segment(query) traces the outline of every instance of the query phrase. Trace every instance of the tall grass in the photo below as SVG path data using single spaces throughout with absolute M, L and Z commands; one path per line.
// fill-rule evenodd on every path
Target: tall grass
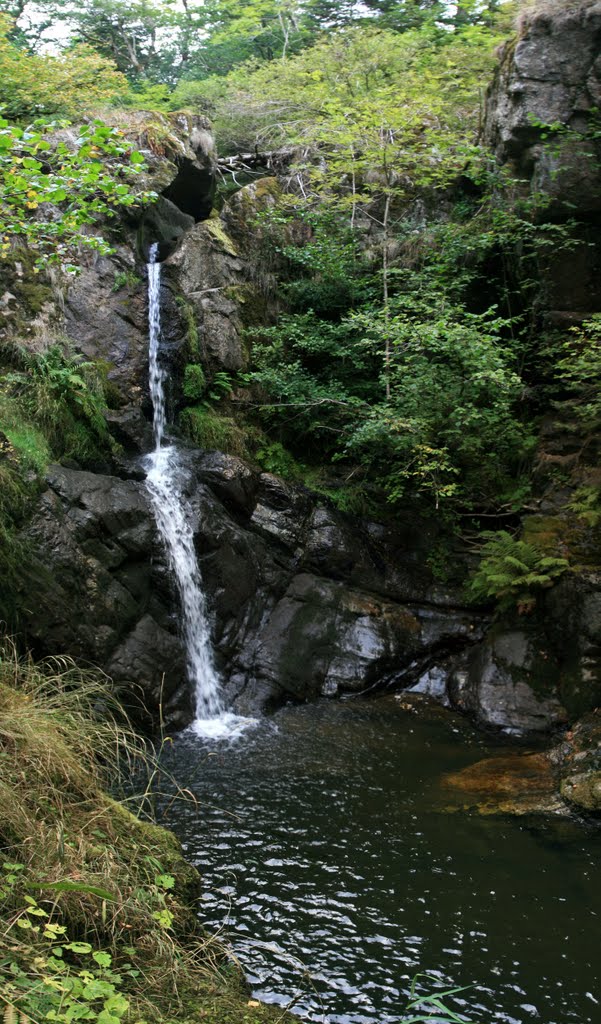
M 110 681 L 100 671 L 80 669 L 68 658 L 50 658 L 36 664 L 30 657 L 19 658 L 11 640 L 0 642 L 0 860 L 20 867 L 19 885 L 0 893 L 0 967 L 3 951 L 16 946 L 12 928 L 23 902 L 34 897 L 51 920 L 66 925 L 70 939 L 91 943 L 95 949 L 108 950 L 116 962 L 125 955 L 145 979 L 137 998 L 151 1002 L 141 1015 L 156 1018 L 153 1000 L 172 1008 L 180 1003 L 180 988 L 207 984 L 223 960 L 223 949 L 213 938 L 200 933 L 193 905 L 199 880 L 196 871 L 183 860 L 176 838 L 150 822 L 139 819 L 106 791 L 110 785 L 113 794 L 137 772 L 142 779 L 157 769 L 153 750 L 134 733 L 116 699 Z M 22 972 L 35 972 L 35 956 L 41 955 L 35 947 L 18 949 Z

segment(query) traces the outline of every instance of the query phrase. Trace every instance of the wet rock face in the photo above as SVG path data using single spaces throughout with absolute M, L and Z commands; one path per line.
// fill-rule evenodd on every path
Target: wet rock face
M 140 148 L 148 162 L 141 185 L 158 193 L 158 199 L 143 211 L 124 211 L 113 253 L 107 257 L 91 257 L 68 288 L 59 317 L 63 331 L 85 357 L 104 364 L 110 389 L 111 419 L 116 437 L 130 454 L 147 451 L 150 443 L 143 414 L 151 409 L 148 391 L 148 344 L 146 264 L 151 244 L 158 243 L 158 258 L 166 260 L 199 221 L 209 217 L 212 206 L 215 177 L 214 144 L 205 118 L 177 115 L 176 124 L 163 118 L 167 151 L 159 155 L 149 142 L 144 117 L 140 115 Z M 207 347 L 217 346 L 225 366 L 233 368 L 241 365 L 239 340 L 236 336 L 234 345 L 212 340 L 224 334 L 224 321 L 217 316 L 211 323 L 206 316 Z M 172 297 L 166 292 L 169 320 L 174 326 L 166 340 L 171 361 L 186 341 L 186 326 Z M 231 281 L 226 267 L 217 283 L 221 292 Z M 194 283 L 185 278 L 177 292 L 193 289 Z M 227 312 L 233 315 L 236 305 L 230 302 Z M 200 223 L 200 237 L 204 237 Z
M 198 523 L 197 545 L 205 588 L 211 597 L 215 619 L 215 643 L 227 695 L 241 711 L 276 704 L 287 698 L 306 699 L 360 691 L 416 678 L 439 652 L 447 652 L 475 641 L 480 634 L 473 615 L 458 607 L 458 594 L 439 592 L 415 555 L 416 544 L 385 531 L 374 539 L 364 525 L 340 515 L 303 488 L 290 486 L 271 474 L 254 474 L 241 460 L 212 452 L 191 454 L 193 469 L 188 496 Z M 405 567 L 402 573 L 399 547 L 404 544 Z
M 593 141 L 586 139 L 601 101 L 601 3 L 578 11 L 537 15 L 524 27 L 519 40 L 506 44 L 501 56 L 501 65 L 489 92 L 484 131 L 485 140 L 501 163 L 511 162 L 515 169 L 552 197 L 576 200 L 578 212 L 601 210 L 601 195 L 597 169 L 592 167 L 590 157 L 597 155 Z M 543 146 L 550 125 L 567 127 L 582 138 L 571 140 L 580 147 L 561 152 L 561 134 L 557 140 L 560 146 Z
M 53 466 L 36 512 L 25 536 L 42 562 L 36 577 L 36 590 L 24 613 L 24 625 L 29 641 L 48 653 L 64 652 L 105 668 L 139 712 L 145 706 L 153 716 L 161 697 L 169 708 L 178 710 L 173 718 L 183 721 L 186 711 L 184 699 L 183 713 L 178 708 L 185 688 L 185 654 L 177 633 L 174 611 L 175 594 L 157 539 L 143 483 Z
M 362 692 L 374 688 L 416 689 L 450 701 L 484 725 L 523 733 L 540 732 L 566 722 L 561 693 L 575 691 L 567 670 L 591 657 L 597 631 L 592 610 L 575 612 L 580 622 L 565 626 L 581 644 L 573 657 L 561 643 L 556 652 L 546 636 L 524 620 L 500 623 L 483 639 L 486 620 L 461 606 L 461 593 L 435 585 L 425 563 L 426 548 L 418 525 L 393 528 L 346 518 L 303 487 L 291 486 L 271 474 L 255 472 L 240 459 L 220 453 L 191 450 L 184 455 L 185 496 L 190 505 L 201 572 L 211 615 L 214 647 L 227 701 L 249 713 L 284 701 Z M 55 468 L 27 535 L 46 567 L 28 605 L 24 630 L 40 650 L 65 652 L 100 665 L 155 717 L 160 699 L 172 724 L 187 722 L 191 709 L 179 623 L 179 599 L 156 529 L 143 481 Z M 555 612 L 563 616 L 567 592 Z M 591 635 L 586 642 L 583 622 Z
M 561 699 L 568 709 L 571 719 L 601 705 L 601 571 L 589 570 L 566 575 L 545 597 L 545 614 L 547 618 L 549 645 L 555 656 L 561 658 L 563 669 L 560 680 Z
M 223 454 L 190 452 L 187 457 L 187 495 L 194 520 L 197 550 L 212 617 L 215 651 L 227 698 L 242 710 L 255 710 L 292 698 L 301 700 L 414 681 L 438 657 L 474 642 L 481 634 L 472 614 L 457 607 L 457 594 L 438 592 L 414 558 L 415 545 L 391 533 L 368 530 L 318 502 L 314 494 L 287 485 L 268 474 L 256 474 L 240 460 Z M 183 724 L 191 715 L 183 648 L 179 631 L 179 602 L 158 536 L 143 482 L 55 467 L 26 535 L 46 565 L 25 612 L 24 630 L 40 650 L 61 651 L 100 665 L 154 716 L 161 700 L 171 724 Z M 406 565 L 399 571 L 399 549 L 405 543 Z M 394 550 L 398 571 L 391 571 Z
M 463 666 L 455 670 L 451 677 L 450 694 L 455 705 L 474 716 L 483 724 L 523 733 L 544 731 L 567 720 L 567 712 L 558 699 L 559 664 L 548 654 L 546 640 L 517 627 L 512 630 L 499 625 L 490 631 L 485 640 L 470 652 Z
M 598 709 L 582 717 L 566 735 L 564 743 L 554 751 L 554 759 L 558 766 L 561 796 L 572 806 L 583 812 L 601 814 L 601 713 Z
M 234 244 L 226 233 L 219 218 L 212 217 L 189 230 L 181 244 L 165 264 L 163 280 L 172 296 L 182 298 L 190 310 L 197 328 L 200 359 L 202 363 L 216 369 L 231 371 L 240 369 L 244 362 L 244 347 L 241 340 L 242 322 L 241 307 L 246 278 L 245 267 Z M 178 314 L 177 300 L 171 299 L 171 308 L 164 317 L 165 335 L 168 341 L 172 339 L 181 345 L 186 331 L 185 318 Z M 164 301 L 170 301 L 167 294 Z

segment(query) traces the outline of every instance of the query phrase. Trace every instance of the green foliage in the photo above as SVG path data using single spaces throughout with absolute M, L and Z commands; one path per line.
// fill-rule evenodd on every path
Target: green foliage
M 93 1021 L 97 1024 L 118 1024 L 130 1008 L 130 1002 L 123 992 L 123 986 L 141 974 L 129 963 L 120 964 L 118 972 L 112 968 L 113 956 L 105 950 L 95 950 L 90 943 L 70 940 L 64 925 L 52 919 L 51 914 L 29 895 L 24 894 L 19 907 L 18 892 L 27 876 L 21 872 L 25 865 L 5 862 L 0 877 L 1 892 L 5 901 L 18 904 L 5 940 L 0 942 L 0 954 L 4 978 L 0 983 L 0 997 L 8 1008 L 31 1020 L 46 1020 L 67 1024 L 77 1020 Z
M 431 991 L 427 993 L 417 993 L 418 979 L 425 978 L 432 982 L 437 980 L 419 972 L 412 980 L 410 992 L 410 998 L 405 1009 L 412 1015 L 408 1017 L 403 1016 L 402 1021 L 406 1024 L 425 1024 L 436 1021 L 440 1024 L 467 1024 L 468 1018 L 460 1016 L 450 1009 L 446 1002 L 448 998 L 468 990 L 471 986 L 460 986 L 440 991 Z M 422 1011 L 415 1015 L 415 1010 Z
M 117 70 L 111 60 L 100 55 L 91 46 L 82 44 L 71 49 L 68 54 L 53 55 L 28 51 L 18 47 L 9 39 L 14 23 L 5 15 L 0 14 L 0 79 L 2 83 L 2 112 L 8 119 L 21 120 L 39 117 L 72 117 L 81 115 L 82 92 L 89 109 L 108 101 L 127 87 L 126 79 Z
M 127 270 L 123 271 L 115 271 L 114 282 L 112 289 L 113 292 L 118 292 L 124 289 L 131 290 L 138 286 L 141 282 L 140 277 L 131 270 Z
M 82 247 L 106 254 L 112 249 L 95 230 L 99 219 L 113 217 L 115 207 L 129 206 L 156 198 L 154 193 L 135 190 L 134 183 L 144 164 L 144 157 L 125 140 L 122 132 L 96 120 L 79 127 L 73 142 L 60 136 L 66 125 L 50 124 L 39 120 L 24 130 L 0 118 L 0 262 L 18 259 L 24 247 L 36 257 L 35 274 L 49 261 L 73 273 Z M 61 216 L 40 216 L 58 209 Z
M 584 521 L 588 526 L 594 528 L 601 522 L 601 488 L 592 486 L 583 486 L 576 490 L 566 508 L 580 519 Z
M 204 404 L 185 408 L 181 413 L 179 422 L 182 432 L 193 444 L 202 449 L 217 450 L 242 457 L 250 457 L 249 444 L 250 431 L 239 426 L 232 418 L 220 415 Z
M 285 479 L 299 481 L 303 476 L 303 469 L 292 455 L 280 442 L 275 441 L 260 446 L 254 454 L 255 461 L 267 472 L 275 474 Z
M 207 398 L 206 404 L 208 405 L 210 401 L 217 402 L 230 395 L 233 389 L 233 380 L 231 374 L 225 371 L 217 371 L 212 377 L 208 385 Z
M 185 397 L 193 402 L 199 401 L 205 393 L 207 386 L 206 378 L 203 369 L 199 364 L 193 363 L 185 365 L 182 390 Z
M 506 530 L 495 532 L 486 532 L 481 535 L 486 541 L 482 549 L 480 566 L 468 585 L 469 594 L 477 601 L 497 600 L 500 611 L 517 607 L 520 612 L 531 611 L 535 604 L 537 593 L 552 586 L 555 581 L 570 568 L 566 559 L 548 556 L 529 543 L 514 538 Z
M 601 422 L 601 315 L 597 315 L 584 323 L 581 328 L 571 328 L 570 338 L 563 343 L 559 359 L 556 365 L 556 374 L 563 387 L 568 391 L 572 400 L 572 409 L 585 428 L 591 430 L 597 428 Z
M 414 493 L 429 494 L 437 506 L 444 501 L 482 508 L 499 498 L 500 485 L 508 488 L 532 442 L 516 413 L 522 384 L 512 367 L 513 355 L 502 342 L 503 321 L 491 311 L 481 315 L 468 313 L 431 291 L 421 296 L 405 292 L 391 298 L 388 309 L 367 306 L 334 323 L 320 320 L 312 313 L 282 317 L 278 326 L 254 333 L 262 341 L 253 348 L 255 367 L 247 378 L 269 396 L 259 405 L 263 420 L 278 429 L 294 452 L 299 436 L 332 461 L 360 461 L 369 477 L 392 503 Z M 384 373 L 387 343 L 390 354 L 388 373 Z
M 84 462 L 107 456 L 111 451 L 111 442 L 104 416 L 106 405 L 102 375 L 94 363 L 81 361 L 71 356 L 58 344 L 54 344 L 41 355 L 22 350 L 20 354 L 20 367 L 0 377 L 0 410 L 7 423 L 5 430 L 17 448 L 22 437 L 21 454 L 28 455 L 23 443 L 30 437 L 30 462 L 38 471 L 42 469 L 47 452 L 55 458 L 71 457 Z M 40 436 L 45 442 L 46 449 L 40 445 Z
M 215 106 L 215 127 L 221 148 L 300 146 L 308 156 L 300 164 L 318 191 L 335 179 L 339 188 L 344 174 L 349 176 L 342 192 L 349 211 L 373 192 L 382 190 L 382 174 L 376 176 L 373 170 L 383 171 L 384 181 L 404 190 L 418 179 L 436 185 L 465 161 L 464 146 L 472 141 L 472 132 L 479 111 L 479 84 L 495 63 L 492 51 L 501 38 L 483 27 L 471 27 L 458 34 L 430 30 L 400 33 L 370 28 L 352 28 L 343 33 L 323 35 L 311 48 L 278 65 L 256 62 L 232 72 L 228 79 L 210 78 L 203 84 L 204 102 Z M 321 146 L 328 154 L 327 166 L 310 158 L 311 150 Z

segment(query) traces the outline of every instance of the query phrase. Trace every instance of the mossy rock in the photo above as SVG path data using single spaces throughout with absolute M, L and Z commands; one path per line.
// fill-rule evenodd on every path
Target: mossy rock
M 593 813 L 601 813 L 601 770 L 590 772 L 583 772 L 568 776 L 561 782 L 560 791 L 563 798 L 580 809 Z
M 220 451 L 226 454 L 253 460 L 253 454 L 261 433 L 251 426 L 241 426 L 232 418 L 200 405 L 186 407 L 180 414 L 180 427 L 184 435 L 196 446 L 203 449 Z
M 238 251 L 232 239 L 227 233 L 218 215 L 213 215 L 203 223 L 206 230 L 223 251 L 233 257 L 238 257 Z

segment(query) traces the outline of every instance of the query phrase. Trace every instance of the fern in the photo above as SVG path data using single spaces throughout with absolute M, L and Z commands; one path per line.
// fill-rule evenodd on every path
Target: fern
M 550 587 L 570 566 L 565 559 L 544 555 L 531 544 L 525 541 L 516 539 L 506 530 L 494 532 L 488 531 L 482 535 L 486 542 L 482 548 L 480 565 L 468 585 L 470 595 L 477 601 L 497 600 L 502 611 L 517 605 L 519 611 L 531 611 L 535 604 L 537 592 Z

